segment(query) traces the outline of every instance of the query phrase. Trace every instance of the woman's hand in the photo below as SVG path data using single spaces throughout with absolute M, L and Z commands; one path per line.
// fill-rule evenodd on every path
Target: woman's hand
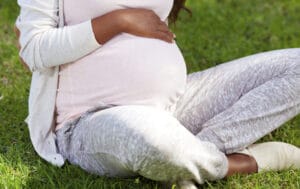
M 122 32 L 144 37 L 155 38 L 163 40 L 170 43 L 173 41 L 174 35 L 169 29 L 166 23 L 160 20 L 159 16 L 156 15 L 152 10 L 136 8 L 130 9 L 118 9 L 98 17 L 92 19 L 92 25 L 96 40 L 101 44 L 104 44 L 116 35 Z
M 139 36 L 146 37 L 155 38 L 163 40 L 170 43 L 173 41 L 174 35 L 169 29 L 166 23 L 160 20 L 159 16 L 155 14 L 155 12 L 151 10 L 145 9 L 136 8 L 134 9 L 124 9 L 118 10 L 119 14 L 119 17 L 121 20 L 122 29 L 124 32 Z

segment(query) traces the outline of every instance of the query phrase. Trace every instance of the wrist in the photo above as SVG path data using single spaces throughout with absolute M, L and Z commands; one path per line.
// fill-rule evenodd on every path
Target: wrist
M 122 32 L 123 32 L 122 22 L 121 19 L 121 15 L 117 12 L 114 11 L 92 19 L 92 26 L 94 34 L 96 39 L 99 44 L 104 44 L 116 35 L 117 35 Z
M 112 14 L 111 16 L 115 26 L 116 26 L 117 30 L 121 33 L 122 32 L 127 32 L 128 30 L 128 24 L 126 20 L 126 10 L 122 9 L 117 10 L 113 11 L 110 13 Z

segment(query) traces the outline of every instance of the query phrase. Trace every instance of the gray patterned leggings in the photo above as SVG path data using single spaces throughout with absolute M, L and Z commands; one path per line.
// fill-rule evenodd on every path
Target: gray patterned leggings
M 173 181 L 181 179 L 192 179 L 200 184 L 207 180 L 214 180 L 222 178 L 227 174 L 228 164 L 225 154 L 233 153 L 253 143 L 300 113 L 300 48 L 271 51 L 253 55 L 218 65 L 202 71 L 192 73 L 188 75 L 186 90 L 175 106 L 174 112 L 169 112 L 151 107 L 139 105 L 114 106 L 108 105 L 99 106 L 86 112 L 76 119 L 69 122 L 57 131 L 57 143 L 60 153 L 71 163 L 79 166 L 85 170 L 92 173 L 114 177 L 133 177 L 140 175 L 158 181 Z

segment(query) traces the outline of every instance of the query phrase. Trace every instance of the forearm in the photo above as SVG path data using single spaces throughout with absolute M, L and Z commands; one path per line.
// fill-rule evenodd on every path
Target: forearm
M 108 41 L 116 35 L 120 33 L 122 30 L 120 22 L 119 17 L 118 15 L 113 13 L 114 14 L 106 14 L 102 16 L 92 19 L 92 28 L 96 39 L 99 44 L 103 44 Z M 20 32 L 20 31 L 15 25 L 14 30 L 18 40 L 19 42 Z M 23 65 L 28 69 L 30 69 L 28 66 L 20 56 L 20 60 Z M 22 50 L 21 49 L 20 43 L 17 44 L 18 50 Z
M 94 34 L 96 39 L 99 44 L 103 44 L 110 40 L 112 38 L 120 33 L 124 30 L 119 12 L 118 9 L 117 11 L 113 11 L 111 12 L 96 18 L 92 19 L 92 26 Z
M 17 22 L 16 32 L 19 39 L 20 55 L 21 60 L 31 71 L 40 70 L 47 68 L 56 66 L 74 61 L 86 55 L 96 49 L 122 31 L 122 24 L 121 17 L 118 11 L 114 11 L 95 18 L 89 21 L 70 26 L 65 26 L 61 28 L 53 27 L 56 23 L 51 20 L 47 23 L 49 24 L 41 26 L 35 24 L 40 21 L 31 19 L 21 15 L 21 21 Z M 23 12 L 29 12 L 26 7 Z M 21 31 L 21 36 L 20 34 L 19 27 Z

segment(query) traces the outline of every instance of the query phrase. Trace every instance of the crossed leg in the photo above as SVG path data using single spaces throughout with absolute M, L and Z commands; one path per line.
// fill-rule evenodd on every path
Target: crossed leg
M 134 177 L 140 175 L 153 180 L 162 181 L 193 180 L 198 183 L 202 183 L 206 180 L 214 180 L 223 178 L 227 174 L 228 168 L 228 164 L 226 156 L 213 144 L 209 142 L 199 140 L 175 119 L 169 112 L 156 108 L 139 105 L 124 105 L 109 108 L 101 111 L 95 111 L 87 112 L 77 119 L 67 124 L 56 132 L 59 152 L 72 164 L 78 165 L 86 171 L 100 175 L 104 175 L 112 177 Z
M 300 48 L 270 51 L 253 55 L 232 61 L 201 71 L 188 74 L 186 90 L 177 103 L 174 111 L 174 115 L 184 126 L 201 140 L 211 142 L 217 145 L 220 150 L 227 154 L 236 152 L 250 145 L 300 113 Z

